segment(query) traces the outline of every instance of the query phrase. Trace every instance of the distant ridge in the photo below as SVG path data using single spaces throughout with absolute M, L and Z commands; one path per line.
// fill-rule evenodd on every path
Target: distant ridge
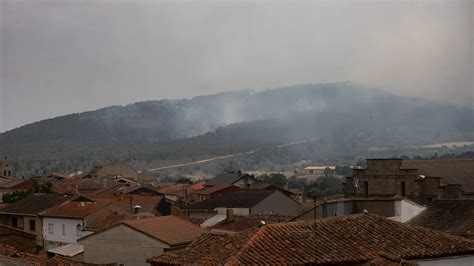
M 244 90 L 195 97 L 188 99 L 148 101 L 119 106 L 111 106 L 92 111 L 66 115 L 37 122 L 0 134 L 0 145 L 2 152 L 18 160 L 65 160 L 69 159 L 102 160 L 115 156 L 124 160 L 151 158 L 155 159 L 186 158 L 229 154 L 306 139 L 323 139 L 328 148 L 339 149 L 341 153 L 358 147 L 422 145 L 450 141 L 469 141 L 474 139 L 474 112 L 472 108 L 436 103 L 418 98 L 398 96 L 349 82 L 298 85 L 260 91 Z

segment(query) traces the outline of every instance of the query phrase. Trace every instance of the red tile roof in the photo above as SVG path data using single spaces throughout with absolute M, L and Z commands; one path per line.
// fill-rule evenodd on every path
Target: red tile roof
M 10 189 L 25 190 L 29 189 L 33 184 L 30 180 L 21 180 L 15 179 L 17 180 L 13 180 L 5 182 L 0 184 L 0 188 L 5 189 Z
M 210 187 L 206 187 L 206 188 L 196 192 L 195 193 L 203 195 L 209 195 L 222 190 L 226 189 L 230 192 L 231 191 L 237 190 L 240 188 L 238 187 L 233 185 L 223 184 L 222 185 L 218 185 Z
M 211 232 L 209 230 L 196 225 L 185 219 L 175 216 L 170 215 L 166 216 L 126 221 L 122 223 L 150 236 L 166 243 L 171 246 L 175 246 L 189 243 L 202 234 Z
M 473 238 L 474 236 L 474 200 L 470 199 L 461 200 L 459 199 L 438 199 L 430 203 L 427 208 L 408 222 L 409 224 L 443 232 L 454 235 Z
M 248 216 L 234 216 L 234 221 L 224 221 L 212 227 L 212 229 L 215 229 L 227 231 L 238 232 L 245 231 L 249 229 L 256 228 L 262 226 L 262 220 L 268 225 L 269 224 L 285 222 L 290 220 L 290 217 L 285 216 L 273 215 L 250 215 Z
M 382 253 L 391 258 L 395 258 L 399 261 L 470 254 L 474 254 L 474 241 L 426 229 L 408 225 L 370 214 L 358 214 L 353 216 L 334 217 L 313 221 L 302 221 L 267 225 L 258 229 L 227 235 L 216 235 L 210 234 L 202 236 L 187 248 L 183 250 L 167 253 L 147 260 L 153 265 L 210 264 L 233 265 L 238 264 L 245 265 L 270 264 L 274 265 L 291 264 L 341 264 L 370 263 L 379 260 Z
M 191 186 L 188 184 L 172 184 L 174 185 L 170 185 L 157 188 L 156 190 L 161 193 L 167 195 L 184 195 L 184 191 L 188 189 Z
M 204 185 L 206 181 L 202 181 L 198 182 L 190 186 L 189 189 L 194 191 L 198 191 L 204 189 L 205 187 Z
M 57 206 L 51 208 L 41 214 L 41 216 L 48 217 L 71 218 L 81 219 L 97 211 L 102 208 L 104 208 L 109 204 L 98 202 L 88 202 L 70 201 L 72 202 L 67 202 Z
M 115 211 L 111 211 L 106 214 L 98 219 L 95 219 L 87 224 L 87 228 L 91 230 L 102 230 L 120 223 L 124 221 L 130 220 L 134 219 L 134 215 L 130 213 L 122 213 Z
M 127 210 L 133 210 L 133 206 L 138 205 L 142 206 L 142 210 L 154 211 L 159 202 L 163 199 L 163 196 L 156 196 L 148 194 L 128 194 L 126 195 L 106 195 L 96 196 L 92 197 L 93 200 L 104 203 L 110 203 Z

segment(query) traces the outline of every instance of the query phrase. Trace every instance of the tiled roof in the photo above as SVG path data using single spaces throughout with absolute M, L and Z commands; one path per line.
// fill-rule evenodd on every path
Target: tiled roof
M 279 223 L 289 221 L 290 219 L 289 217 L 276 215 L 251 215 L 249 216 L 234 216 L 234 220 L 230 221 L 224 221 L 212 227 L 212 229 L 215 229 L 235 232 L 239 232 L 247 230 L 252 228 L 256 228 L 262 226 L 262 220 L 267 224 Z
M 205 186 L 227 185 L 231 185 L 237 181 L 241 178 L 246 176 L 246 177 L 250 178 L 255 179 L 254 176 L 248 174 L 238 173 L 222 173 L 215 176 L 215 177 L 211 179 L 206 181 Z
M 217 192 L 224 189 L 232 187 L 233 188 L 235 188 L 235 190 L 239 189 L 238 187 L 233 185 L 224 184 L 222 185 L 218 185 L 210 187 L 207 187 L 201 190 L 196 192 L 198 194 L 205 195 L 209 195 L 215 192 Z
M 288 196 L 291 196 L 296 194 L 291 191 L 282 187 L 273 184 L 257 182 L 249 185 L 248 189 L 271 189 L 278 190 Z
M 133 206 L 138 205 L 142 206 L 142 210 L 155 210 L 158 204 L 163 200 L 163 196 L 157 196 L 146 194 L 129 194 L 125 195 L 104 195 L 92 197 L 93 200 L 104 203 L 110 203 L 127 210 L 133 210 Z
M 189 187 L 190 190 L 197 191 L 201 190 L 205 188 L 205 185 L 206 181 L 200 181 L 194 184 Z
M 0 190 L 1 188 L 16 189 L 27 189 L 32 186 L 32 182 L 28 180 L 15 179 L 15 180 L 8 181 L 0 184 Z
M 53 207 L 42 213 L 41 212 L 41 216 L 47 217 L 68 218 L 74 218 L 79 219 L 84 218 L 89 215 L 97 211 L 102 208 L 106 207 L 109 204 L 98 202 L 89 202 L 70 201 L 72 202 L 67 202 Z
M 474 242 L 466 239 L 423 228 L 408 225 L 370 214 L 359 214 L 351 216 L 334 217 L 312 221 L 302 221 L 267 225 L 260 228 L 230 235 L 205 235 L 201 237 L 188 247 L 182 250 L 164 254 L 147 260 L 153 265 L 208 264 L 233 265 L 237 264 L 246 265 L 266 264 L 271 265 L 296 264 L 342 264 L 369 263 L 381 258 L 380 254 L 399 260 L 410 260 L 470 254 L 474 254 Z
M 63 196 L 52 194 L 35 194 L 22 199 L 17 201 L 2 209 L 0 209 L 0 213 L 16 214 L 31 215 L 37 215 L 42 212 L 48 209 L 72 199 L 72 196 Z
M 409 224 L 440 231 L 450 234 L 464 236 L 474 236 L 474 200 L 454 200 L 445 199 L 441 200 L 435 200 L 429 204 L 425 210 L 408 222 Z
M 126 221 L 122 223 L 150 236 L 166 243 L 171 246 L 175 246 L 190 243 L 197 237 L 203 233 L 208 233 L 209 230 L 196 225 L 185 219 L 175 216 L 170 215 L 166 216 Z
M 92 194 L 104 188 L 104 184 L 96 180 L 88 179 L 77 179 L 75 180 L 67 180 L 57 183 L 53 184 L 53 190 L 58 194 L 71 194 L 75 195 L 82 194 Z
M 86 228 L 87 230 L 96 231 L 106 229 L 113 226 L 125 221 L 136 219 L 152 218 L 156 216 L 154 214 L 144 213 L 137 214 L 127 213 L 123 213 L 115 211 L 110 211 L 102 216 L 88 223 Z
M 234 191 L 227 193 L 222 194 L 214 198 L 188 205 L 183 208 L 188 209 L 193 209 L 212 210 L 218 207 L 237 208 L 250 208 L 254 206 L 263 200 L 271 194 L 275 192 L 275 190 L 270 190 L 262 189 L 264 190 L 252 189 L 239 189 L 241 190 Z
M 418 173 L 422 175 L 433 177 L 441 177 L 441 184 L 461 184 L 464 191 L 470 192 L 474 192 L 474 159 L 457 159 L 455 160 L 403 160 L 402 167 L 406 169 L 418 169 Z
M 59 257 L 48 258 L 45 254 L 41 255 L 37 255 L 29 253 L 19 251 L 12 247 L 4 244 L 0 244 L 0 257 L 1 261 L 5 263 L 5 265 L 23 265 L 46 266 L 88 266 L 99 265 L 99 264 L 87 263 L 81 263 L 83 262 L 69 260 L 65 258 Z M 111 266 L 116 264 L 101 264 L 101 265 L 105 266 L 109 265 Z
M 240 178 L 240 175 L 237 173 L 220 173 L 213 178 L 209 180 L 206 181 L 205 185 L 208 186 L 225 185 L 225 184 L 229 185 L 232 184 Z
M 190 186 L 191 185 L 187 184 L 177 183 L 179 184 L 174 184 L 166 186 L 159 187 L 158 189 L 155 189 L 159 192 L 166 195 L 184 195 L 184 191 L 188 189 Z

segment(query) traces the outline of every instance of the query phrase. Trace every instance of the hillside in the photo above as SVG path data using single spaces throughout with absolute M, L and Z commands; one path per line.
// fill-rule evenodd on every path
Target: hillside
M 336 84 L 301 85 L 255 92 L 247 90 L 195 97 L 190 99 L 149 101 L 120 106 L 113 106 L 93 111 L 63 116 L 34 123 L 0 134 L 1 151 L 17 161 L 49 161 L 50 168 L 60 169 L 73 167 L 79 163 L 89 165 L 95 161 L 114 160 L 129 162 L 150 162 L 164 160 L 191 160 L 252 150 L 304 139 L 318 140 L 315 152 L 329 151 L 344 155 L 362 152 L 372 146 L 396 147 L 414 145 L 423 145 L 445 141 L 474 140 L 474 113 L 471 109 L 431 102 L 423 99 L 398 96 L 375 90 L 370 90 L 351 83 L 334 83 Z M 60 167 L 55 161 L 67 162 Z

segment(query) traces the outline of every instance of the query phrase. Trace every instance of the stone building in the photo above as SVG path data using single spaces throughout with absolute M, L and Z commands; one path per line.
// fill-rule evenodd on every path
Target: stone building
M 353 177 L 347 177 L 344 186 L 344 193 L 346 197 L 367 198 L 374 198 L 393 197 L 397 196 L 406 197 L 417 203 L 422 204 L 430 203 L 434 199 L 444 198 L 457 199 L 474 198 L 474 160 L 415 160 L 389 159 L 367 159 L 367 168 L 353 168 Z
M 4 159 L 5 160 L 0 163 L 0 176 L 10 179 L 12 179 L 14 175 L 14 168 L 12 164 L 8 161 L 6 160 L 8 159 L 5 155 Z

